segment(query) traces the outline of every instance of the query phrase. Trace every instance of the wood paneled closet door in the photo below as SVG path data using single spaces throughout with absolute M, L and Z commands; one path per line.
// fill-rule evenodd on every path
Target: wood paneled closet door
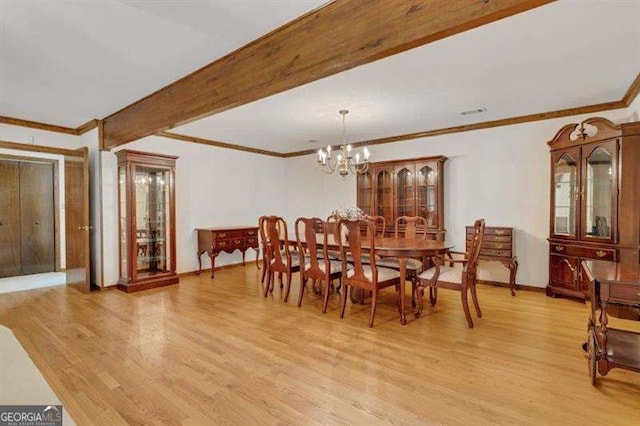
M 19 163 L 16 161 L 10 161 L 0 160 L 0 278 L 21 275 L 20 213 L 19 206 L 20 202 L 19 185 Z
M 54 178 L 53 167 L 51 163 L 19 162 L 20 178 L 19 184 L 21 227 L 20 231 L 21 245 L 21 255 L 22 275 L 50 272 L 55 271 L 55 232 L 54 209 Z
M 90 292 L 90 236 L 89 215 L 89 177 L 88 152 L 87 148 L 81 148 L 78 156 L 65 156 L 65 219 L 67 283 L 82 291 Z

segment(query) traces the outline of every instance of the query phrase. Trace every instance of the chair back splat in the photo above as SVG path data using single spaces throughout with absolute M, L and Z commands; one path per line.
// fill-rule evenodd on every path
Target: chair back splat
M 427 222 L 425 218 L 420 216 L 401 216 L 396 219 L 395 228 L 395 237 L 398 238 L 403 237 L 407 239 L 426 238 L 426 234 Z

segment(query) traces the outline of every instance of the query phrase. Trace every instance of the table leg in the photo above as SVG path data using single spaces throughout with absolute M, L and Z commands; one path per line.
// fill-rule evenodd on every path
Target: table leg
M 256 258 L 255 262 L 256 262 L 257 269 L 260 269 L 259 260 L 259 254 L 260 252 L 259 248 L 254 248 L 254 249 L 256 253 Z
M 202 256 L 203 252 L 198 252 L 197 255 L 199 265 L 199 269 L 198 270 L 197 275 L 200 275 L 201 273 L 202 267 L 201 254 Z
M 211 264 L 211 277 L 213 280 L 214 276 L 215 264 L 215 259 L 217 255 L 216 253 L 212 253 L 210 254 Z
M 242 265 L 245 266 L 246 266 L 245 259 L 246 249 L 243 249 L 242 252 Z
M 400 295 L 399 293 L 400 301 L 399 299 L 400 307 L 400 323 L 405 326 L 407 322 L 406 315 L 405 307 L 406 277 L 406 268 L 407 258 L 403 257 L 398 258 L 399 263 L 400 283 Z

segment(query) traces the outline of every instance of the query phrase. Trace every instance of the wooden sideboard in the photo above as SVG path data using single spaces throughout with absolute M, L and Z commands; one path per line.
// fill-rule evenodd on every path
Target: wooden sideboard
M 509 227 L 485 227 L 484 235 L 481 248 L 479 259 L 487 261 L 496 261 L 501 263 L 510 270 L 510 274 L 509 283 L 512 296 L 515 295 L 515 285 L 518 262 L 515 253 L 515 228 Z M 473 236 L 473 226 L 466 226 L 466 252 L 470 252 L 470 247 Z
M 235 226 L 233 227 L 198 228 L 198 245 L 197 254 L 199 265 L 198 275 L 202 269 L 201 257 L 203 253 L 207 253 L 211 260 L 211 278 L 214 278 L 215 262 L 215 258 L 222 252 L 231 253 L 239 249 L 242 253 L 243 260 L 242 264 L 245 265 L 245 256 L 247 249 L 251 248 L 256 251 L 256 264 L 258 264 L 259 252 L 258 226 Z

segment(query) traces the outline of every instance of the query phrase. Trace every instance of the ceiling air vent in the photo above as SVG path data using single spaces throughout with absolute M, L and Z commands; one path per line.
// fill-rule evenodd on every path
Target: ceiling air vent
M 481 108 L 464 111 L 463 111 L 459 114 L 464 115 L 470 115 L 484 113 L 488 112 L 488 110 L 484 107 Z

